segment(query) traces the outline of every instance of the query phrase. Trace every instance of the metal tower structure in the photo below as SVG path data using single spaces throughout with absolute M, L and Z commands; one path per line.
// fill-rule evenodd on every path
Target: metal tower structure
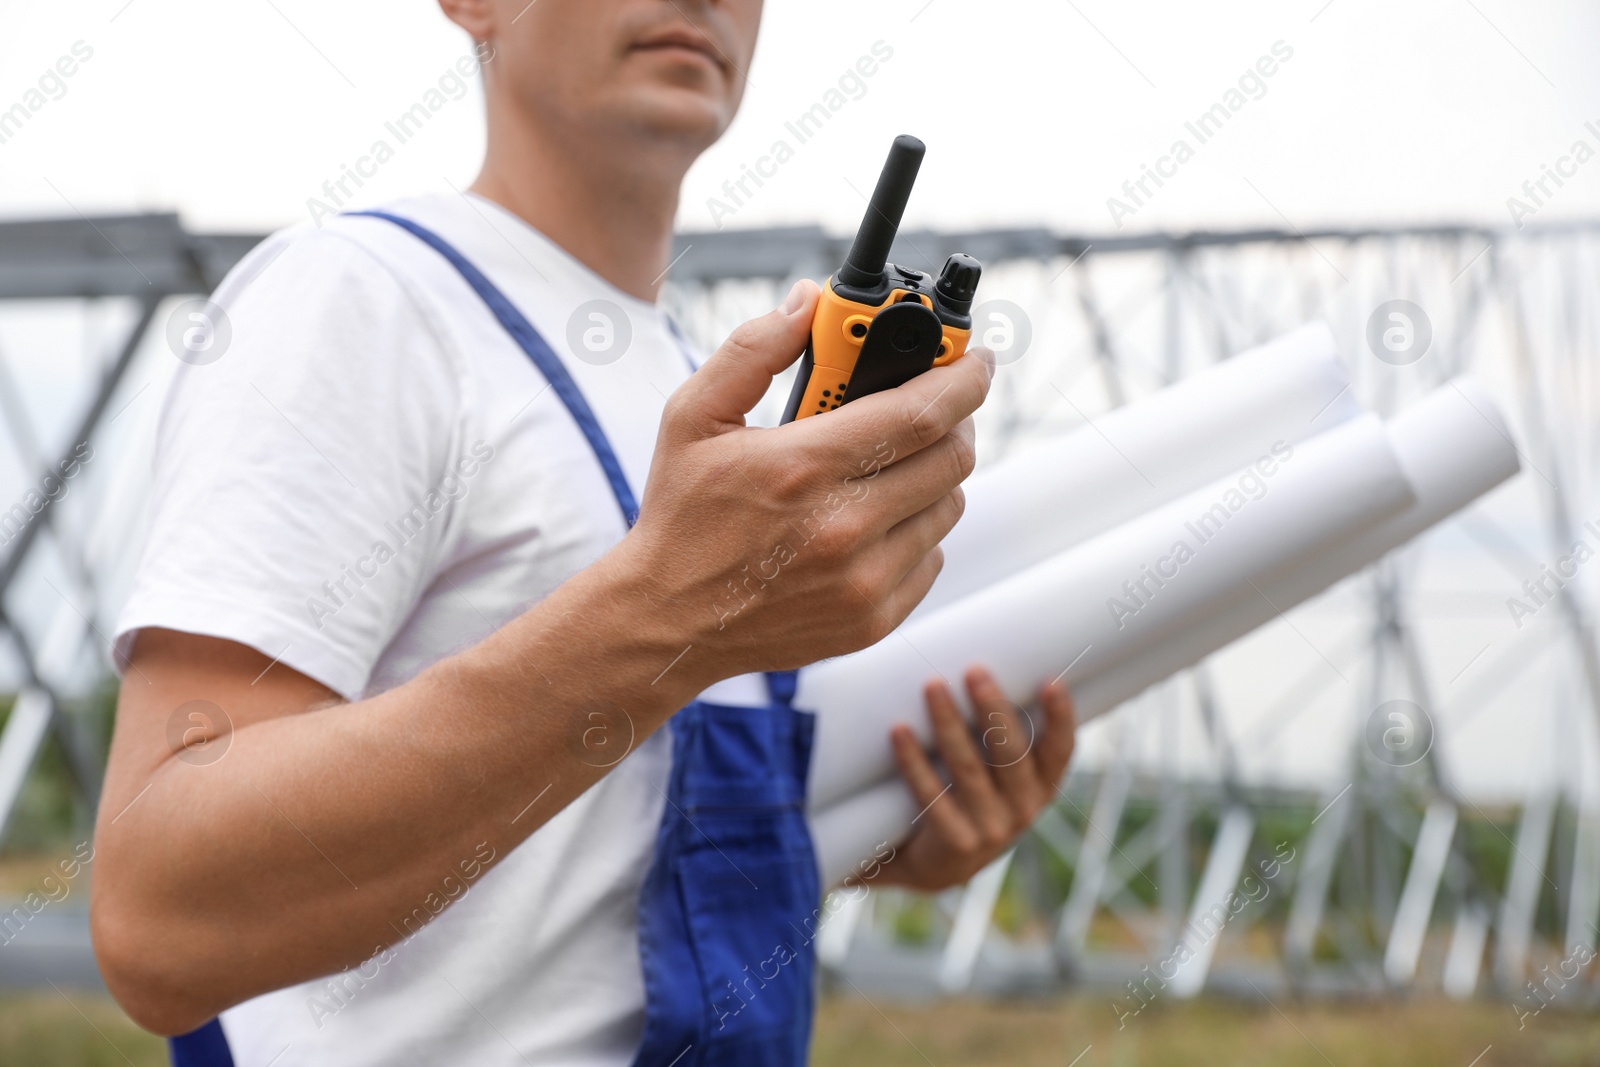
M 1037 230 L 901 234 L 894 261 L 932 265 L 959 250 L 989 265 L 975 335 L 999 352 L 1003 370 L 980 422 L 980 452 L 989 460 L 1039 435 L 1060 432 L 1315 317 L 1333 325 L 1363 401 L 1385 414 L 1463 370 L 1486 379 L 1512 418 L 1525 473 L 1451 523 L 1087 729 L 1061 798 L 1021 844 L 962 888 L 929 901 L 888 890 L 849 894 L 818 941 L 825 972 L 867 989 L 1012 991 L 1076 983 L 1101 987 L 1128 1013 L 1157 995 L 1378 992 L 1405 987 L 1519 995 L 1528 981 L 1600 936 L 1600 668 L 1593 635 L 1594 576 L 1562 566 L 1580 541 L 1600 550 L 1595 500 L 1598 315 L 1589 300 L 1600 274 L 1595 226 L 1578 225 L 1506 232 L 1464 226 L 1074 238 Z M 174 362 L 166 334 L 177 299 L 206 294 L 257 238 L 191 235 L 170 215 L 0 224 L 0 457 L 29 489 L 90 447 L 70 488 L 0 528 L 0 679 L 18 690 L 0 737 L 0 835 L 43 745 L 53 737 L 91 811 L 101 775 L 99 725 L 74 710 L 108 675 L 108 632 L 137 549 L 154 403 Z M 709 348 L 739 322 L 770 307 L 793 277 L 823 277 L 843 256 L 847 239 L 801 228 L 684 235 L 663 300 L 690 335 Z M 87 355 L 51 380 L 76 414 L 66 427 L 37 427 L 19 336 L 54 354 L 76 333 Z M 1382 359 L 1367 341 L 1374 313 L 1400 299 L 1419 311 L 1429 339 L 1405 360 Z M 83 974 L 87 940 L 68 932 L 56 949 L 0 958 L 0 982 Z M 1509 730 L 1521 780 L 1481 787 L 1482 747 Z M 1370 739 L 1394 706 L 1425 742 L 1401 760 Z M 1506 601 L 1531 598 L 1523 582 L 1543 581 L 1531 621 L 1508 619 Z

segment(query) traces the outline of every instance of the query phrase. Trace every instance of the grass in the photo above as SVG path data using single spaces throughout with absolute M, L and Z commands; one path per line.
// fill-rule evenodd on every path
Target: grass
M 10 1067 L 130 1067 L 164 1067 L 168 1063 L 164 1041 L 134 1026 L 108 996 L 71 990 L 0 994 L 0 1063 Z
M 959 999 L 914 1005 L 838 996 L 824 997 L 813 1042 L 812 1067 L 1131 1067 L 1434 1067 L 1577 1067 L 1600 1064 L 1600 1019 L 1574 1013 L 1545 1012 L 1519 1030 L 1512 1009 L 1494 1000 L 1460 1004 L 1430 999 L 1391 1003 L 1300 1004 L 1280 999 L 1276 1008 L 1215 1001 L 1152 1006 L 1121 1029 L 1105 995 L 1085 995 L 1003 1003 Z M 157 1067 L 167 1064 L 162 1041 L 136 1028 L 105 996 L 70 991 L 0 996 L 0 1063 L 10 1067 Z
M 1600 1063 L 1600 1018 L 1545 1012 L 1519 1031 L 1513 1010 L 1492 1000 L 1463 1004 L 1434 1000 L 1381 1004 L 1298 1004 L 1280 1000 L 1277 1008 L 1215 1001 L 1153 1006 L 1120 1029 L 1108 997 L 1084 995 L 1070 998 L 1001 1003 L 959 1000 L 912 1006 L 865 1002 L 857 998 L 829 998 L 823 1003 L 813 1044 L 813 1067 L 1036 1067 L 1201 1067 L 1422 1067 L 1575 1067 Z

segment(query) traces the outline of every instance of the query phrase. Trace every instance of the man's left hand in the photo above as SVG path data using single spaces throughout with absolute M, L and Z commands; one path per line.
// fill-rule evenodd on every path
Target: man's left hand
M 941 678 L 927 683 L 924 693 L 937 752 L 950 777 L 948 783 L 907 725 L 898 723 L 891 731 L 891 743 L 900 772 L 921 810 L 913 835 L 900 845 L 873 882 L 933 892 L 962 883 L 1007 850 L 1057 794 L 1057 787 L 1074 750 L 1075 720 L 1071 696 L 1059 680 L 1043 686 L 1038 697 L 1044 723 L 1036 731 L 1020 711 L 1007 700 L 992 676 L 982 668 L 970 668 L 964 679 L 975 714 L 972 726 L 962 716 L 946 683 Z

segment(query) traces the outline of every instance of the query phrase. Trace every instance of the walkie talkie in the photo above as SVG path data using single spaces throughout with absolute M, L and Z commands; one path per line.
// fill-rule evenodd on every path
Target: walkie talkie
M 888 263 L 888 256 L 926 149 L 922 141 L 903 134 L 894 141 L 844 265 L 825 284 L 812 324 L 811 333 L 783 418 L 783 423 L 832 410 L 854 399 L 900 385 L 933 366 L 947 364 L 964 354 L 971 332 L 971 307 L 982 269 L 978 260 L 959 252 L 948 257 L 936 280 L 921 271 Z

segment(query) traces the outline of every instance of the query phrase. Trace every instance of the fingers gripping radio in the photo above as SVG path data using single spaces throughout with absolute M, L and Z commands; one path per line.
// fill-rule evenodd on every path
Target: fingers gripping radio
M 814 317 L 809 341 L 782 420 L 787 422 L 825 412 L 857 398 L 902 384 L 933 366 L 947 364 L 964 354 L 972 330 L 971 307 L 982 269 L 978 261 L 960 252 L 949 256 L 936 279 L 921 271 L 888 263 L 888 256 L 926 148 L 919 139 L 903 134 L 895 139 L 845 263 L 826 283 Z

